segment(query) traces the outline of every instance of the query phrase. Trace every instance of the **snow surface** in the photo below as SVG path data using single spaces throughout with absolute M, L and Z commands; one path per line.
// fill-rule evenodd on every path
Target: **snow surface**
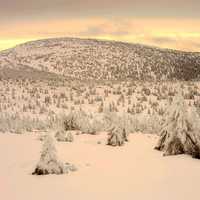
M 62 175 L 57 175 L 35 176 L 31 175 L 39 159 L 42 143 L 38 139 L 38 134 L 25 134 L 21 135 L 13 134 L 0 134 L 0 156 L 1 160 L 0 169 L 0 199 L 5 200 L 64 200 L 68 199 L 73 200 L 145 200 L 180 200 L 199 199 L 200 171 L 200 161 L 185 155 L 165 157 L 162 156 L 162 152 L 157 151 L 153 149 L 158 139 L 156 135 L 140 134 L 131 134 L 129 137 L 130 141 L 121 147 L 113 147 L 105 145 L 107 137 L 104 133 L 97 135 L 75 135 L 75 139 L 73 143 L 68 143 L 62 142 L 56 143 L 59 157 L 63 162 L 73 163 L 78 169 L 77 171 Z

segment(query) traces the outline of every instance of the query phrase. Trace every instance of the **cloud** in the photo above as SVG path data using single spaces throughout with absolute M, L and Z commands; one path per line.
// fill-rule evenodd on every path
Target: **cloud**
M 116 17 L 111 19 L 103 17 L 97 18 L 86 18 L 78 19 L 76 18 L 64 20 L 46 20 L 36 21 L 31 23 L 27 21 L 21 22 L 19 27 L 18 22 L 11 26 L 9 24 L 5 25 L 0 24 L 0 41 L 5 40 L 9 41 L 9 48 L 12 41 L 14 46 L 13 39 L 23 40 L 48 38 L 55 37 L 75 37 L 94 38 L 115 40 L 136 43 L 140 43 L 163 47 L 166 48 L 172 48 L 193 51 L 200 51 L 199 43 L 200 35 L 200 19 L 183 19 L 169 18 L 165 19 L 147 18 L 127 18 Z
M 117 21 L 119 22 L 114 21 L 116 20 L 105 20 L 101 23 L 93 24 L 85 28 L 87 29 L 82 32 L 80 32 L 80 35 L 83 36 L 94 36 L 92 37 L 98 36 L 102 36 L 106 35 L 113 36 L 123 36 L 131 34 L 131 33 L 129 30 L 130 26 L 132 27 L 137 25 L 134 25 L 128 21 L 126 20 L 121 20 L 123 19 Z M 140 28 L 138 25 L 137 29 L 135 28 L 135 30 L 138 30 Z M 136 32 L 137 31 L 133 32 L 136 33 Z
M 159 44 L 164 44 L 169 43 L 167 44 L 177 42 L 177 39 L 176 38 L 164 37 L 153 37 L 152 39 L 151 37 L 151 41 L 155 43 L 161 45 Z
M 80 35 L 85 36 L 94 35 L 92 36 L 97 36 L 106 34 L 106 32 L 103 28 L 102 30 L 102 27 L 96 26 L 92 26 L 88 27 L 85 31 L 79 33 L 81 34 Z
M 7 22 L 29 20 L 54 19 L 78 18 L 87 17 L 111 17 L 115 16 L 124 17 L 122 16 L 137 17 L 185 17 L 200 18 L 200 1 L 198 0 L 182 1 L 184 0 L 127 0 L 86 0 L 0 0 L 0 22 Z
M 187 37 L 179 36 L 167 37 L 157 37 L 156 35 L 152 35 L 144 38 L 142 39 L 148 44 L 149 44 L 160 47 L 167 48 L 182 50 L 187 51 L 196 51 L 200 52 L 200 46 L 199 39 L 200 41 L 200 36 L 198 37 Z

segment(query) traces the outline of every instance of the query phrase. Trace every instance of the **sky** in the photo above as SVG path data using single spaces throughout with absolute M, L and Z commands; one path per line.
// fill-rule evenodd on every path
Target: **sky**
M 93 38 L 115 40 L 136 43 L 141 43 L 166 48 L 170 48 L 188 51 L 200 51 L 200 0 L 0 0 L 0 51 L 24 42 L 29 41 L 46 38 L 65 37 Z

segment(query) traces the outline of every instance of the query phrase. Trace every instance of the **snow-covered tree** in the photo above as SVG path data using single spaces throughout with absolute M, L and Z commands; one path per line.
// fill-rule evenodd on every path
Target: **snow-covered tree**
M 77 121 L 78 116 L 77 112 L 73 111 L 75 112 L 71 112 L 65 117 L 64 122 L 64 128 L 66 131 L 71 130 L 79 130 L 79 127 Z
M 74 111 L 70 113 L 65 117 L 64 124 L 64 129 L 67 131 L 75 130 L 79 130 L 83 132 L 84 133 L 94 133 L 94 132 L 92 124 L 92 117 L 90 116 L 85 112 L 81 109 L 80 110 Z
M 55 138 L 58 140 L 56 141 L 61 141 L 62 142 L 66 141 L 66 132 L 63 130 L 59 131 L 58 131 L 55 136 Z
M 103 112 L 104 108 L 104 106 L 103 101 L 102 101 L 98 108 L 98 112 L 101 113 Z
M 57 156 L 57 152 L 55 147 L 53 138 L 52 137 L 49 133 L 45 138 L 44 143 L 43 145 L 40 159 L 33 174 L 38 175 L 56 174 L 60 174 L 67 173 L 68 171 L 64 164 L 58 160 Z
M 55 136 L 57 140 L 57 141 L 62 142 L 73 142 L 74 138 L 73 137 L 72 131 L 68 131 L 60 130 L 62 131 L 58 131 Z
M 164 151 L 164 155 L 190 154 L 191 155 L 196 158 L 200 158 L 200 134 L 199 123 L 200 125 L 199 117 L 194 107 L 193 109 L 188 108 L 184 100 L 183 96 L 181 92 L 179 92 L 175 97 L 166 114 L 166 118 L 164 123 L 163 124 L 161 132 L 161 136 L 157 145 L 157 146 L 154 148 L 159 150 Z
M 122 129 L 119 127 L 114 127 L 114 129 L 113 127 L 111 131 L 110 131 L 107 144 L 113 146 L 121 146 L 126 142 L 128 141 L 127 134 L 124 128 Z
M 127 133 L 125 128 L 123 128 L 122 133 L 122 137 L 126 143 L 127 141 L 128 143 L 128 133 Z
M 95 125 L 94 127 L 93 121 L 94 119 L 92 115 L 89 115 L 85 113 L 84 115 L 80 116 L 79 121 L 78 119 L 80 130 L 83 132 L 81 133 L 91 134 L 95 134 L 96 130 L 95 129 Z
M 65 141 L 68 142 L 73 142 L 74 141 L 74 137 L 73 136 L 72 131 L 68 131 L 67 130 L 66 135 Z

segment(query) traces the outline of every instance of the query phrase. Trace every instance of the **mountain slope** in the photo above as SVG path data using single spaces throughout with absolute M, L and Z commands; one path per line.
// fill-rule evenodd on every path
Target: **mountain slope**
M 60 75 L 81 80 L 132 80 L 144 80 L 148 81 L 163 80 L 189 80 L 198 79 L 200 75 L 200 53 L 194 53 L 163 49 L 137 44 L 132 44 L 120 42 L 95 40 L 91 39 L 61 38 L 53 39 L 40 40 L 26 43 L 0 53 L 0 70 L 4 69 L 15 69 L 23 71 L 25 65 L 31 69 L 54 73 Z

